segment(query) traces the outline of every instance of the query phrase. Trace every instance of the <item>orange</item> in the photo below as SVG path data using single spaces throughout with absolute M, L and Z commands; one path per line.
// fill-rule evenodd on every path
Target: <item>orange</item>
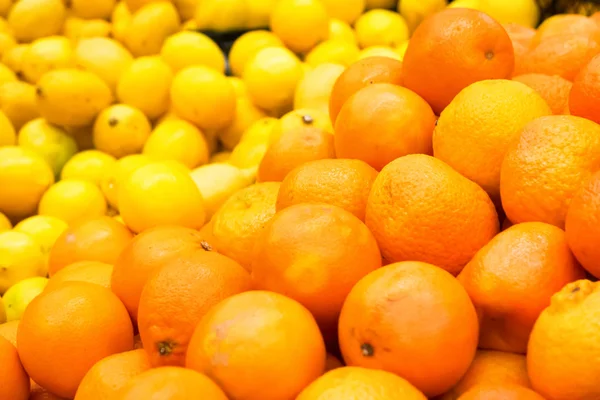
M 478 332 L 477 314 L 465 290 L 454 277 L 442 269 L 430 264 L 419 262 L 402 262 L 388 265 L 372 272 L 357 283 L 346 299 L 339 320 L 339 332 L 340 348 L 347 365 L 386 370 L 404 378 L 429 397 L 440 395 L 455 385 L 468 369 L 474 357 L 477 346 Z
M 595 56 L 600 53 L 600 39 L 595 39 L 591 36 L 579 35 L 570 35 L 562 36 L 561 35 L 551 37 L 545 40 L 528 52 L 524 57 L 520 74 L 531 73 L 541 73 L 549 75 L 558 75 L 570 81 L 572 81 L 580 70 Z
M 133 328 L 126 309 L 116 296 L 108 290 L 97 285 L 81 282 L 70 282 L 62 285 L 35 298 L 26 309 L 19 326 L 17 338 L 19 355 L 27 371 L 32 379 L 53 393 L 62 397 L 73 398 L 83 377 L 96 362 L 107 356 L 133 349 Z
M 461 91 L 442 112 L 433 135 L 433 154 L 463 175 L 481 186 L 495 202 L 500 200 L 500 170 L 505 153 L 527 123 L 541 116 L 551 115 L 551 110 L 543 98 L 533 89 L 519 82 L 498 79 L 475 82 Z
M 307 162 L 317 160 L 335 158 L 334 140 L 332 135 L 328 132 L 318 127 L 313 126 L 314 120 L 307 114 L 303 120 L 303 125 L 299 126 L 294 129 L 285 131 L 271 142 L 259 166 L 257 178 L 258 182 L 273 181 L 282 181 L 294 168 L 302 165 Z
M 255 246 L 255 257 L 252 264 L 252 275 L 258 287 L 283 294 L 303 304 L 314 316 L 326 336 L 335 331 L 338 317 L 344 300 L 352 288 L 361 278 L 381 266 L 381 256 L 373 235 L 361 221 L 349 212 L 335 206 L 322 204 L 299 204 L 284 209 L 276 214 L 266 226 Z
M 29 398 L 30 384 L 29 378 L 21 363 L 17 349 L 6 339 L 0 337 L 0 398 L 14 400 L 26 400 Z
M 536 33 L 531 42 L 531 47 L 534 47 L 547 40 L 559 36 L 567 37 L 565 36 L 591 35 L 600 33 L 600 29 L 596 23 L 590 18 L 584 15 L 574 14 L 560 14 L 549 17 L 542 22 L 538 28 Z
M 66 282 L 70 282 L 72 281 L 92 283 L 110 289 L 110 285 L 113 268 L 111 264 L 95 261 L 79 261 L 66 266 L 53 275 L 46 286 L 44 290 L 50 290 Z
M 582 68 L 576 76 L 573 82 L 573 86 L 569 96 L 569 102 L 568 106 L 571 114 L 589 119 L 600 124 L 600 55 L 597 55 L 586 65 Z
M 216 382 L 231 399 L 262 400 L 293 399 L 310 383 L 324 372 L 326 355 L 324 343 L 316 323 L 309 311 L 295 301 L 276 293 L 261 291 L 252 291 L 229 297 L 211 309 L 202 319 L 195 330 L 189 345 L 186 361 L 186 367 L 204 373 Z
M 359 90 L 346 101 L 337 117 L 335 125 L 335 149 L 337 157 L 359 159 L 366 162 L 374 168 L 380 170 L 391 161 L 404 155 L 417 153 L 432 154 L 432 136 L 436 118 L 430 106 L 423 99 L 413 92 L 402 87 L 387 83 L 377 83 Z
M 31 390 L 29 396 L 29 400 L 67 400 L 67 399 L 55 395 L 51 393 L 46 389 L 38 385 L 38 384 L 31 380 Z
M 536 33 L 536 30 L 530 27 L 523 26 L 515 23 L 502 24 L 512 42 L 514 53 L 515 61 L 514 65 L 513 76 L 520 75 L 524 58 L 529 51 L 532 40 Z
M 568 243 L 576 258 L 588 272 L 595 276 L 600 276 L 600 250 L 597 245 L 600 234 L 600 172 L 596 172 L 575 195 L 569 207 L 566 218 L 566 236 Z
M 526 365 L 526 357 L 522 355 L 495 351 L 483 350 L 478 350 L 472 363 L 467 372 L 453 388 L 438 399 L 441 400 L 454 400 L 472 388 L 482 384 L 507 385 L 517 385 L 523 387 L 529 388 L 530 386 Z
M 333 399 L 356 400 L 391 400 L 395 399 L 412 400 L 423 400 L 427 398 L 406 380 L 388 372 L 357 367 L 343 367 L 327 373 L 306 387 L 296 399 L 301 400 L 318 400 Z
M 262 228 L 272 218 L 276 211 L 276 203 L 280 182 L 265 182 L 252 185 L 237 192 L 228 199 L 215 214 L 211 222 L 212 226 L 212 243 L 217 251 L 231 258 L 250 271 L 253 256 L 253 248 Z
M 351 65 L 339 76 L 334 85 L 330 96 L 329 109 L 332 124 L 334 124 L 341 109 L 347 99 L 359 90 L 369 85 L 376 83 L 389 83 L 399 85 L 402 83 L 402 62 L 386 57 L 369 57 L 358 61 Z
M 109 356 L 99 361 L 90 369 L 81 382 L 75 396 L 75 400 L 112 400 L 117 392 L 124 386 L 134 377 L 150 369 L 150 364 L 147 356 L 144 350 L 141 349 L 137 350 L 133 350 Z
M 515 225 L 500 233 L 478 252 L 459 274 L 458 279 L 468 292 L 478 312 L 481 324 L 479 348 L 522 353 L 526 352 L 528 338 L 535 322 L 539 315 L 550 303 L 550 298 L 566 284 L 585 277 L 585 272 L 578 264 L 568 246 L 564 231 L 552 225 L 539 222 L 529 222 Z
M 572 197 L 582 184 L 596 171 L 600 169 L 600 126 L 583 118 L 572 116 L 548 116 L 537 119 L 526 125 L 518 139 L 507 152 L 501 168 L 501 190 L 502 204 L 508 218 L 514 223 L 537 221 L 549 223 L 564 229 L 566 213 Z
M 186 253 L 201 248 L 202 237 L 196 230 L 178 226 L 162 226 L 147 230 L 135 237 L 124 249 L 115 263 L 111 283 L 111 289 L 122 301 L 133 319 L 136 320 L 140 297 L 144 286 L 149 276 L 157 269 L 169 260 L 175 259 Z
M 598 283 L 582 279 L 566 286 L 552 297 L 551 305 L 543 311 L 536 322 L 530 337 L 527 354 L 527 367 L 533 389 L 547 399 L 566 399 L 581 400 L 599 398 L 600 388 L 595 384 L 600 376 L 600 348 L 595 333 L 600 320 L 600 287 Z
M 7 340 L 15 346 L 17 345 L 16 340 L 18 327 L 21 320 L 14 320 L 0 324 L 0 336 Z
M 550 107 L 553 114 L 558 115 L 568 113 L 569 94 L 573 84 L 569 81 L 557 75 L 550 76 L 550 75 L 532 73 L 513 77 L 513 80 L 523 83 L 535 90 L 546 102 Z
M 148 278 L 140 298 L 138 317 L 138 326 L 142 341 L 153 366 L 184 366 L 187 347 L 194 328 L 211 307 L 228 297 L 252 289 L 250 274 L 236 262 L 220 254 L 208 251 L 200 247 L 196 251 L 181 257 L 175 258 L 166 263 Z
M 192 399 L 215 400 L 227 400 L 227 398 L 221 389 L 213 382 L 204 375 L 191 370 L 178 367 L 163 367 L 146 371 L 133 378 L 110 399 L 117 400 L 132 400 L 158 398 L 172 400 L 185 400 Z
M 122 251 L 129 243 L 133 237 L 132 233 L 122 224 L 108 216 L 80 220 L 73 224 L 59 236 L 50 252 L 48 263 L 50 277 L 66 266 L 78 261 L 97 261 L 110 264 L 114 263 Z
M 532 390 L 524 387 L 513 385 L 503 386 L 505 385 L 479 385 L 474 387 L 457 399 L 460 400 L 545 400 L 544 398 Z
M 326 365 L 325 370 L 326 372 L 330 371 L 334 369 L 340 368 L 344 366 L 342 362 L 335 356 L 329 353 L 327 353 L 326 360 Z
M 491 240 L 499 230 L 499 222 L 493 203 L 483 189 L 454 170 L 442 161 L 426 155 L 411 155 L 397 159 L 384 168 L 375 180 L 367 203 L 366 214 L 366 224 L 373 233 L 378 242 L 384 258 L 390 262 L 417 260 L 432 263 L 456 275 L 478 250 Z
M 425 19 L 417 28 L 411 38 L 403 60 L 403 84 L 424 98 L 438 115 L 462 89 L 475 82 L 487 79 L 501 79 L 510 77 L 514 67 L 514 53 L 511 39 L 501 25 L 491 17 L 484 13 L 473 9 L 448 8 Z
M 282 182 L 277 199 L 277 211 L 293 205 L 303 203 L 324 203 L 340 207 L 350 212 L 360 219 L 364 221 L 367 201 L 373 183 L 378 174 L 376 170 L 361 160 L 344 159 L 334 159 L 330 160 L 320 160 L 306 163 L 291 171 Z

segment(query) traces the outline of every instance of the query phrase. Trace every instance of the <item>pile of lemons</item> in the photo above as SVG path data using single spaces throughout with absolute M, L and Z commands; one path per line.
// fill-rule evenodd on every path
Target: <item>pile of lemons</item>
M 0 319 L 18 319 L 25 304 L 45 286 L 47 271 L 46 257 L 55 240 L 74 220 L 110 214 L 136 232 L 165 223 L 201 228 L 232 193 L 254 182 L 261 159 L 275 138 L 310 118 L 311 122 L 333 133 L 328 113 L 329 95 L 337 77 L 354 61 L 374 55 L 402 59 L 412 31 L 427 16 L 447 6 L 446 0 L 345 0 L 18 0 L 0 0 L 0 266 L 0 291 L 13 313 Z M 534 25 L 539 15 L 534 0 L 458 0 L 450 5 L 480 8 L 502 21 Z M 244 33 L 233 45 L 228 58 L 202 30 L 219 31 L 265 28 Z

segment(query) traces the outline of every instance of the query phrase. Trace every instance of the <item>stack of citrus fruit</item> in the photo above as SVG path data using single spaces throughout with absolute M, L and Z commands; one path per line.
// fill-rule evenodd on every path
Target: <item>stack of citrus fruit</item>
M 556 15 L 541 22 L 535 0 L 275 0 L 0 0 L 0 400 L 180 400 L 188 399 L 233 400 L 470 400 L 591 400 L 600 398 L 600 285 L 600 15 Z M 208 33 L 252 29 L 236 39 L 227 57 Z

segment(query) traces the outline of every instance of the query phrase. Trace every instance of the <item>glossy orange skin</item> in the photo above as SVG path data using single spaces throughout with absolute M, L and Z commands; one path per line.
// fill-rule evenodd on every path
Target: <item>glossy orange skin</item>
M 390 262 L 417 260 L 434 264 L 456 275 L 464 267 L 477 251 L 496 235 L 499 229 L 498 217 L 494 206 L 488 195 L 481 187 L 464 177 L 440 160 L 426 155 L 409 155 L 398 159 L 389 164 L 380 172 L 374 183 L 368 200 L 366 212 L 366 224 L 373 233 L 379 245 L 383 257 Z
M 283 181 L 279 190 L 276 207 L 278 211 L 293 205 L 303 203 L 323 203 L 338 206 L 350 212 L 360 219 L 364 221 L 366 205 L 371 188 L 378 174 L 376 170 L 363 161 L 351 159 L 333 159 L 308 162 L 298 167 L 289 173 Z
M 210 308 L 228 297 L 251 289 L 253 285 L 249 273 L 236 262 L 220 254 L 200 249 L 194 252 L 168 262 L 151 275 L 145 285 L 139 302 L 138 326 L 142 341 L 153 366 L 184 366 L 187 346 L 195 327 Z
M 69 282 L 39 296 L 30 303 L 22 317 L 17 336 L 18 351 L 24 366 L 31 378 L 53 393 L 62 397 L 73 398 L 83 377 L 96 362 L 110 355 L 133 349 L 133 327 L 126 309 L 116 296 L 107 289 L 94 284 L 82 282 Z
M 136 236 L 123 251 L 115 263 L 111 283 L 111 289 L 121 300 L 129 312 L 133 320 L 137 321 L 137 316 L 140 296 L 147 279 L 150 274 L 167 262 L 191 251 L 201 249 L 202 236 L 195 230 L 189 228 L 177 226 L 161 226 L 149 229 Z
M 53 275 L 46 286 L 44 290 L 48 291 L 66 282 L 77 281 L 93 283 L 109 289 L 113 270 L 113 265 L 95 261 L 80 261 L 66 266 Z
M 16 342 L 18 327 L 20 323 L 20 320 L 13 320 L 15 321 L 10 321 L 0 325 L 0 336 L 7 340 L 11 343 L 16 347 L 18 342 Z
M 597 172 L 587 181 L 574 197 L 571 203 L 567 214 L 565 227 L 567 241 L 576 258 L 588 272 L 597 277 L 600 276 L 600 250 L 598 247 L 598 241 L 600 238 L 600 172 Z
M 474 387 L 457 399 L 460 400 L 546 400 L 542 396 L 530 389 L 519 386 L 511 385 L 480 385 L 475 387 Z
M 113 265 L 123 250 L 133 238 L 133 234 L 122 224 L 107 215 L 97 218 L 81 220 L 71 225 L 56 241 L 50 252 L 48 263 L 50 277 L 66 266 L 78 261 L 97 261 Z
M 151 366 L 145 351 L 140 349 L 112 355 L 103 359 L 98 362 L 90 369 L 81 382 L 75 396 L 75 400 L 112 400 L 114 395 L 134 377 L 150 369 Z
M 335 158 L 335 153 L 333 135 L 330 133 L 309 124 L 293 131 L 286 131 L 273 142 L 269 146 L 259 166 L 257 178 L 258 182 L 272 181 L 279 182 L 283 181 L 290 171 L 299 166 L 307 162 L 323 159 L 330 159 Z
M 28 376 L 20 361 L 18 352 L 14 345 L 4 338 L 0 337 L 0 398 L 14 400 L 27 400 L 29 397 L 30 385 L 30 381 Z
M 521 74 L 523 58 L 529 51 L 532 40 L 536 33 L 536 30 L 532 28 L 523 26 L 516 23 L 509 23 L 502 25 L 510 38 L 513 46 L 515 62 L 512 76 L 516 76 Z
M 487 79 L 503 79 L 511 77 L 514 66 L 514 52 L 511 40 L 502 25 L 486 14 L 477 10 L 457 8 L 448 8 L 425 19 L 415 30 L 403 59 L 403 85 L 423 97 L 432 107 L 437 116 L 462 89 L 475 82 Z
M 256 245 L 255 258 L 252 267 L 252 277 L 259 288 L 283 294 L 303 304 L 313 315 L 326 335 L 334 334 L 338 319 L 344 300 L 352 288 L 361 278 L 381 266 L 381 256 L 375 239 L 364 223 L 350 213 L 336 206 L 304 203 L 289 207 L 277 213 L 264 229 Z
M 564 229 L 567 211 L 572 198 L 579 189 L 582 183 L 589 179 L 593 173 L 600 169 L 600 125 L 579 117 L 571 116 L 549 116 L 539 118 L 526 125 L 518 139 L 507 152 L 501 168 L 500 189 L 503 207 L 508 218 L 514 223 L 534 221 L 545 222 Z
M 539 222 L 528 222 L 515 225 L 500 233 L 478 252 L 459 274 L 458 279 L 468 292 L 478 312 L 480 320 L 480 348 L 525 354 L 531 330 L 540 313 L 549 305 L 552 295 L 569 283 L 585 277 L 585 273 L 578 263 L 568 247 L 564 231 L 552 225 Z
M 523 355 L 504 352 L 485 350 L 478 350 L 473 361 L 468 370 L 458 383 L 449 391 L 436 400 L 455 400 L 463 394 L 472 388 L 479 385 L 517 385 L 527 388 L 531 388 L 526 365 L 526 357 Z
M 418 153 L 427 154 L 433 154 L 431 138 L 435 124 L 436 117 L 427 102 L 409 89 L 387 83 L 379 83 L 370 85 L 358 91 L 349 98 L 340 111 L 335 124 L 335 151 L 338 158 L 360 159 L 370 165 L 377 170 L 381 170 L 387 164 L 397 158 L 405 155 Z
M 401 262 L 386 266 L 368 275 L 356 284 L 346 299 L 339 320 L 339 330 L 340 348 L 347 365 L 386 370 L 404 378 L 429 397 L 442 394 L 455 385 L 468 369 L 474 357 L 477 346 L 478 332 L 477 314 L 465 290 L 451 274 L 433 265 L 420 262 Z
M 325 346 L 317 325 L 309 311 L 295 301 L 277 293 L 262 291 L 250 291 L 233 296 L 223 301 L 211 309 L 198 324 L 188 347 L 186 367 L 204 373 L 220 385 L 230 399 L 243 400 L 266 400 L 293 399 L 309 384 L 324 373 L 326 355 Z
M 581 69 L 575 78 L 573 83 L 573 87 L 570 93 L 569 100 L 569 108 L 572 115 L 583 117 L 600 124 L 600 55 L 597 55 L 586 65 Z
M 213 382 L 205 376 L 197 372 L 179 367 L 162 367 L 148 370 L 142 373 L 133 378 L 122 388 L 117 392 L 113 398 L 115 400 L 136 400 L 157 398 L 161 399 L 176 400 L 201 399 L 206 400 L 229 400 L 221 389 Z
M 513 80 L 523 83 L 530 87 L 540 94 L 548 104 L 555 115 L 568 114 L 569 112 L 569 96 L 573 84 L 569 81 L 557 75 L 550 76 L 550 75 L 532 73 L 513 77 Z
M 369 57 L 358 61 L 348 67 L 338 78 L 335 83 L 330 97 L 329 110 L 331 122 L 335 125 L 337 117 L 342 107 L 349 97 L 361 89 L 369 85 L 376 83 L 388 83 L 398 85 L 402 85 L 402 62 L 386 57 Z

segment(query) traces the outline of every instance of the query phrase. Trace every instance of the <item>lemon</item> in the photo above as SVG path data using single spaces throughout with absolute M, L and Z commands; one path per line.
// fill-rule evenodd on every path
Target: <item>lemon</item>
M 174 4 L 183 20 L 189 20 L 194 18 L 197 5 L 200 0 L 173 0 Z
M 242 79 L 238 77 L 234 76 L 228 76 L 227 78 L 232 85 L 233 86 L 236 97 L 236 98 L 247 97 L 248 97 L 248 93 L 246 85 Z
M 0 147 L 5 146 L 11 146 L 16 144 L 16 133 L 14 128 L 11 122 L 8 118 L 4 113 L 0 111 Z
M 109 17 L 116 4 L 116 0 L 95 0 L 91 1 L 87 0 L 70 0 L 70 8 L 73 14 L 78 17 L 88 19 L 95 19 L 93 18 L 105 19 Z
M 12 82 L 17 81 L 17 78 L 14 72 L 7 66 L 3 64 L 0 64 L 0 85 L 4 84 L 6 82 Z
M 43 194 L 54 182 L 54 175 L 49 165 L 40 157 L 30 150 L 14 146 L 0 147 L 0 211 L 12 219 L 18 220 L 34 214 Z
M 73 66 L 74 62 L 73 49 L 70 41 L 66 38 L 62 36 L 52 36 L 38 39 L 32 42 L 23 55 L 21 67 L 23 75 L 27 81 L 34 84 L 38 82 L 42 75 L 49 71 Z
M 398 5 L 398 11 L 404 18 L 411 32 L 413 32 L 420 23 L 427 17 L 445 8 L 447 4 L 447 0 L 401 0 Z
M 268 47 L 261 50 L 248 62 L 243 74 L 243 79 L 246 84 L 250 97 L 257 106 L 275 115 L 281 115 L 288 111 L 292 108 L 294 91 L 304 72 L 301 62 L 290 50 L 280 47 Z
M 29 42 L 39 38 L 59 34 L 61 30 L 66 17 L 66 9 L 63 0 L 18 0 L 11 9 L 7 19 L 15 38 L 21 42 Z
M 0 16 L 5 17 L 7 16 L 10 9 L 13 5 L 14 1 L 12 0 L 0 0 Z
M 180 23 L 179 15 L 172 3 L 164 1 L 145 5 L 135 12 L 125 32 L 124 43 L 131 52 L 136 57 L 159 54 L 164 41 L 169 36 L 179 31 Z
M 169 66 L 159 57 L 142 57 L 135 60 L 123 72 L 117 86 L 117 96 L 119 101 L 123 103 L 128 104 L 139 109 L 150 119 L 154 119 L 167 112 L 170 102 L 170 90 L 173 78 L 173 74 Z
M 176 72 L 190 66 L 199 65 L 207 66 L 221 73 L 225 72 L 225 58 L 219 46 L 207 36 L 198 32 L 184 31 L 175 34 L 166 39 L 160 53 L 164 61 Z
M 396 7 L 396 6 L 398 2 L 397 0 L 366 0 L 366 9 L 369 9 L 368 10 L 377 8 L 390 9 Z
M 217 130 L 225 128 L 232 122 L 235 115 L 236 100 L 235 91 L 232 85 L 225 76 L 208 67 L 199 65 L 186 68 L 180 71 L 175 75 L 171 89 L 171 100 L 175 113 L 183 118 L 192 122 L 203 130 Z
M 1 232 L 13 229 L 12 228 L 12 224 L 10 220 L 9 220 L 7 216 L 0 212 L 0 232 Z
M 329 101 L 333 87 L 338 77 L 343 73 L 345 69 L 342 65 L 330 63 L 325 63 L 318 66 L 312 71 L 306 74 L 297 87 L 295 92 L 294 101 L 294 109 L 310 109 L 319 110 L 325 114 L 329 114 Z
M 93 134 L 94 144 L 97 149 L 114 157 L 119 158 L 124 156 L 141 152 L 150 135 L 151 127 L 150 123 L 146 116 L 138 109 L 129 105 L 122 104 L 118 104 L 109 107 L 102 111 L 96 120 L 93 130 Z
M 321 41 L 327 39 L 329 31 L 329 16 L 327 10 L 322 2 L 318 0 L 280 0 L 272 11 L 270 23 L 271 31 L 281 39 L 288 48 L 297 53 L 306 53 Z
M 41 77 L 36 87 L 37 103 L 40 114 L 50 122 L 57 125 L 74 126 L 85 126 L 91 124 L 97 115 L 113 101 L 113 97 L 110 88 L 96 75 L 90 72 L 77 69 L 62 69 L 48 72 Z
M 49 188 L 42 198 L 39 205 L 38 214 L 48 216 L 56 217 L 70 224 L 79 219 L 84 218 L 91 218 L 105 215 L 107 211 L 107 206 L 106 201 L 100 189 L 95 185 L 89 181 L 78 179 L 67 179 L 58 182 Z
M 127 29 L 132 18 L 132 14 L 125 1 L 119 1 L 113 10 L 112 14 L 110 19 L 112 23 L 112 35 L 114 39 L 122 43 L 125 37 Z
M 195 14 L 195 19 L 198 29 L 205 31 L 227 32 L 246 29 L 248 26 L 248 2 L 245 0 L 221 0 L 217 1 L 211 0 L 203 0 L 198 2 Z
M 32 237 L 41 247 L 43 253 L 48 254 L 54 245 L 59 236 L 69 227 L 63 220 L 49 216 L 36 215 L 28 218 L 18 223 L 14 228 L 15 231 L 26 233 Z
M 286 132 L 293 131 L 298 131 L 307 126 L 312 126 L 318 129 L 332 133 L 333 132 L 327 111 L 315 109 L 298 109 L 288 113 L 278 120 L 273 126 L 269 139 L 269 143 L 272 143 L 280 137 Z
M 3 296 L 2 299 L 6 311 L 7 321 L 20 320 L 25 310 L 31 301 L 44 291 L 48 281 L 47 277 L 31 277 L 18 282 L 9 288 Z
M 209 158 L 209 151 L 206 139 L 200 131 L 194 125 L 182 120 L 171 120 L 164 122 L 157 126 L 151 134 L 143 149 L 143 153 L 151 159 L 155 161 L 173 160 L 181 163 L 191 169 L 207 163 Z
M 398 51 L 390 47 L 384 46 L 372 46 L 364 49 L 360 52 L 358 56 L 358 60 L 371 57 L 386 57 L 398 60 L 402 59 Z
M 28 48 L 29 48 L 30 44 L 20 44 L 6 50 L 3 54 L 2 59 L 2 63 L 9 68 L 14 72 L 20 74 L 22 73 L 22 63 L 23 57 Z
M 13 231 L 0 232 L 0 293 L 4 293 L 13 285 L 27 278 L 45 275 L 46 269 L 45 257 L 39 244 L 29 235 L 21 232 Z
M 356 23 L 356 32 L 359 45 L 363 48 L 374 46 L 385 46 L 394 47 L 406 41 L 409 37 L 409 30 L 404 18 L 400 15 L 392 11 L 380 9 L 375 9 L 369 11 L 361 16 Z
M 204 202 L 200 193 L 189 173 L 184 167 L 172 162 L 155 162 L 139 168 L 125 179 L 119 189 L 118 200 L 120 213 L 127 226 L 135 232 L 139 232 L 158 225 L 179 225 L 197 229 L 201 228 L 205 221 Z
M 99 185 L 105 173 L 116 161 L 115 157 L 97 150 L 85 150 L 73 156 L 64 166 L 61 173 L 61 179 L 78 179 L 85 180 L 94 184 Z
M 14 128 L 18 130 L 26 123 L 38 117 L 39 117 L 36 100 L 36 91 L 34 86 L 25 82 L 19 81 L 7 82 L 0 86 L 0 108 L 13 124 Z M 0 116 L 0 126 L 5 122 Z
M 306 57 L 305 62 L 314 67 L 326 63 L 335 63 L 347 66 L 351 65 L 355 61 L 359 54 L 360 50 L 357 45 L 349 42 L 336 39 L 324 41 L 311 50 Z
M 118 160 L 108 169 L 107 173 L 103 176 L 100 187 L 108 202 L 111 207 L 118 210 L 118 190 L 122 181 L 130 174 L 139 168 L 143 166 L 151 163 L 150 158 L 142 154 L 135 154 L 126 156 Z
M 503 24 L 514 23 L 535 28 L 539 22 L 540 12 L 539 8 L 535 0 L 481 0 L 481 10 Z
M 268 143 L 251 141 L 241 141 L 234 149 L 228 162 L 237 167 L 244 169 L 250 169 L 252 168 L 257 169 L 261 162 L 268 148 Z
M 214 164 L 205 165 L 195 169 L 191 172 L 191 176 L 203 197 L 208 221 L 212 217 L 222 204 L 234 193 L 252 183 L 253 179 L 252 175 L 246 171 L 229 164 L 223 163 L 212 163 Z
M 242 136 L 241 140 L 248 142 L 260 142 L 269 143 L 271 139 L 273 133 L 273 129 L 279 120 L 276 118 L 270 117 L 266 117 L 259 120 L 254 123 L 246 130 Z
M 348 42 L 353 44 L 357 44 L 357 41 L 355 33 L 351 26 L 345 22 L 338 19 L 332 18 L 329 24 L 329 40 L 340 40 Z
M 210 157 L 209 162 L 210 164 L 215 163 L 226 163 L 230 159 L 231 153 L 230 151 L 222 151 L 215 153 Z
M 62 129 L 56 126 L 50 124 L 42 118 L 38 118 L 29 122 L 23 126 L 19 132 L 18 139 L 19 146 L 30 149 L 38 154 L 49 164 L 53 171 L 55 176 L 59 176 L 64 165 L 78 150 L 75 140 Z
M 130 66 L 133 61 L 133 57 L 127 49 L 115 40 L 107 38 L 98 37 L 96 38 L 87 38 L 79 40 L 75 48 L 75 61 L 77 65 L 95 74 L 103 80 L 111 90 L 115 91 L 118 81 L 125 70 Z
M 108 21 L 101 19 L 85 19 L 74 17 L 68 17 L 65 22 L 63 29 L 63 35 L 68 39 L 75 43 L 81 39 L 85 38 L 104 37 L 108 37 L 112 35 L 113 25 Z
M 353 24 L 360 15 L 364 12 L 366 4 L 364 0 L 321 0 L 324 4 L 330 17 L 332 17 L 343 21 L 349 24 Z
M 199 31 L 199 29 L 195 20 L 196 19 L 192 19 L 185 21 L 181 26 L 181 31 Z
M 245 33 L 235 40 L 229 54 L 229 61 L 231 70 L 234 75 L 239 77 L 242 76 L 244 69 L 249 60 L 260 50 L 267 47 L 282 47 L 283 44 L 279 38 L 271 32 L 263 30 L 258 30 Z
M 120 1 L 132 12 L 134 12 L 146 5 L 154 2 L 165 1 L 163 0 L 122 0 L 124 1 Z
M 450 8 L 468 8 L 472 9 L 481 10 L 482 8 L 482 0 L 456 0 L 447 5 Z
M 4 57 L 4 54 L 13 48 L 17 46 L 17 42 L 11 34 L 4 32 L 0 32 L 0 56 Z

